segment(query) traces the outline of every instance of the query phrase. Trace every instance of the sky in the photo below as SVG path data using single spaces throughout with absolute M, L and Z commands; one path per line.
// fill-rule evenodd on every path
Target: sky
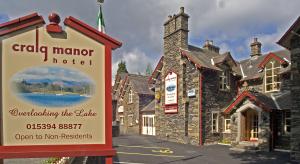
M 185 12 L 190 16 L 189 23 L 189 44 L 202 47 L 206 40 L 213 40 L 214 44 L 220 47 L 221 53 L 230 51 L 234 59 L 241 60 L 249 57 L 250 49 L 249 45 L 255 36 L 262 44 L 262 52 L 265 53 L 282 49 L 283 48 L 275 44 L 296 19 L 300 14 L 299 10 L 300 0 L 105 0 L 103 7 L 106 29 L 106 33 L 111 36 L 122 42 L 123 46 L 113 52 L 113 78 L 116 72 L 118 63 L 122 60 L 126 62 L 127 68 L 130 73 L 145 73 L 146 67 L 149 62 L 154 69 L 162 54 L 163 40 L 163 24 L 167 19 L 168 15 L 178 14 L 180 6 L 185 7 Z M 0 0 L 0 23 L 12 19 L 35 12 L 38 12 L 47 22 L 47 16 L 53 11 L 59 13 L 62 20 L 67 16 L 73 16 L 87 23 L 96 28 L 96 20 L 99 8 L 95 0 L 14 0 Z

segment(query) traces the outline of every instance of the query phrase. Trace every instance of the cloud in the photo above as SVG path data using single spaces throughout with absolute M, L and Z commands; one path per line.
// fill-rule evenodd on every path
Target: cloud
M 267 52 L 280 49 L 276 44 L 279 38 L 295 20 L 299 13 L 298 7 L 300 4 L 300 0 L 289 0 L 288 2 L 283 0 L 197 0 L 113 0 L 106 0 L 103 7 L 106 27 L 106 32 L 123 43 L 121 48 L 113 52 L 113 70 L 115 75 L 117 63 L 122 59 L 127 62 L 128 70 L 133 73 L 139 72 L 144 72 L 143 64 L 148 60 L 154 66 L 162 54 L 163 40 L 163 24 L 167 19 L 168 15 L 178 14 L 180 6 L 185 6 L 185 12 L 190 15 L 189 24 L 189 35 L 190 43 L 197 46 L 202 47 L 204 41 L 208 39 L 213 40 L 216 45 L 221 47 L 221 52 L 230 50 L 235 59 L 241 59 L 249 57 L 250 48 L 249 44 L 253 37 L 257 36 L 262 43 L 263 52 Z M 59 13 L 62 19 L 67 16 L 71 15 L 95 27 L 98 8 L 96 1 L 68 0 L 61 1 L 61 0 L 44 1 L 28 0 L 24 1 L 14 0 L 0 0 L 0 11 L 7 14 L 11 18 L 16 18 L 33 12 L 37 12 L 43 15 L 46 20 L 49 13 L 55 11 Z
M 119 54 L 119 57 L 113 61 L 113 69 L 112 67 L 113 74 L 113 78 L 116 74 L 116 72 L 118 68 L 118 63 L 121 61 L 125 61 L 127 69 L 129 73 L 138 73 L 145 74 L 147 64 L 149 63 L 154 67 L 157 61 L 157 59 L 152 58 L 147 55 L 143 52 L 137 48 L 136 48 L 131 51 L 127 52 L 123 52 L 122 54 Z

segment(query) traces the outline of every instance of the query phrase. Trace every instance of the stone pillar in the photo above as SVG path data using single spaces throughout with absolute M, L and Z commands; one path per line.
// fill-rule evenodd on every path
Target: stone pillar
M 296 35 L 291 39 L 291 73 L 292 77 L 291 82 L 291 93 L 292 99 L 291 120 L 291 144 L 290 142 L 291 148 L 291 160 L 298 161 L 300 161 L 300 37 Z

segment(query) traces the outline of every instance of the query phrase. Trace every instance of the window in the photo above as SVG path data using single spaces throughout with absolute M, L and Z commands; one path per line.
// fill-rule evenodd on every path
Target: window
M 270 61 L 267 65 L 266 63 L 265 72 L 265 90 L 266 92 L 279 91 L 281 82 L 280 83 L 280 78 L 278 74 L 278 73 L 280 70 L 281 66 L 279 62 L 275 60 L 274 61 Z
M 218 131 L 218 124 L 219 116 L 218 112 L 213 112 L 212 115 L 212 133 L 217 133 Z
M 289 134 L 291 131 L 291 113 L 288 109 L 288 111 L 285 111 L 285 123 L 284 130 L 285 134 Z
M 230 118 L 225 118 L 224 121 L 224 132 L 226 133 L 230 133 L 230 120 L 231 122 Z
M 120 125 L 124 125 L 124 116 L 120 116 Z
M 230 78 L 230 72 L 227 70 L 226 70 L 222 72 L 220 76 L 219 83 L 219 89 L 225 91 L 231 90 L 230 89 L 230 80 L 229 82 Z
M 128 124 L 129 126 L 133 126 L 133 115 L 128 115 Z
M 132 103 L 133 101 L 133 92 L 131 88 L 129 91 L 129 98 L 128 103 Z

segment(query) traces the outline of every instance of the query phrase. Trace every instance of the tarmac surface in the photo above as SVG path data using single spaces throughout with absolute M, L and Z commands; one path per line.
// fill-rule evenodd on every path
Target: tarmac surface
M 176 143 L 160 140 L 154 137 L 150 136 L 131 136 L 123 136 L 117 137 L 113 139 L 114 147 L 117 151 L 117 155 L 114 159 L 114 163 L 120 163 L 127 164 L 125 163 L 138 164 L 222 164 L 233 164 L 248 163 L 255 164 L 253 163 L 272 164 L 288 164 L 290 159 L 289 153 L 285 152 L 257 152 L 253 153 L 247 152 L 238 152 L 229 150 L 230 146 L 220 145 L 200 146 L 202 147 L 196 146 Z
M 175 143 L 157 139 L 156 137 L 150 136 L 126 135 L 113 138 L 113 147 L 117 150 L 117 154 L 114 158 L 114 163 L 117 164 L 246 164 L 254 164 L 258 163 L 265 164 L 294 164 L 288 160 L 290 157 L 288 152 L 239 152 L 229 150 L 230 146 L 220 145 L 201 146 L 197 146 Z M 71 164 L 95 164 L 104 163 L 102 158 L 98 157 L 77 157 Z M 4 164 L 42 164 L 45 159 L 12 159 L 4 161 Z

